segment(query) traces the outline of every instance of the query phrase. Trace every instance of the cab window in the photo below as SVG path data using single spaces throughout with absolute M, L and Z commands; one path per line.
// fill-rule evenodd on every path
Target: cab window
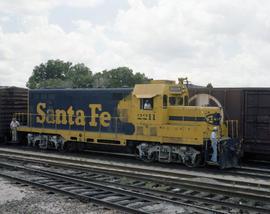
M 167 106 L 167 95 L 163 95 L 163 107 L 166 108 Z
M 188 96 L 185 96 L 184 98 L 185 106 L 188 106 Z
M 153 108 L 153 98 L 143 98 L 141 99 L 140 100 L 140 109 L 147 110 L 152 110 Z
M 169 101 L 170 105 L 175 105 L 176 103 L 176 98 L 174 97 L 169 97 Z
M 181 97 L 177 97 L 176 104 L 179 105 L 183 105 L 183 98 Z

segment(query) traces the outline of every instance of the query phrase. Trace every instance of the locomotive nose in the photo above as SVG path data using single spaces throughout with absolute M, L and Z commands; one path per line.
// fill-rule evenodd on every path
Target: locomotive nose
M 212 125 L 220 125 L 221 117 L 220 113 L 213 113 L 215 114 L 210 114 L 206 116 L 206 119 L 207 123 L 211 124 Z

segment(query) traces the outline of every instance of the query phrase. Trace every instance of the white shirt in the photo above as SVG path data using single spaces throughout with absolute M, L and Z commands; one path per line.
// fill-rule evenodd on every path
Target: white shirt
M 11 121 L 10 126 L 11 128 L 15 128 L 19 126 L 20 125 L 18 121 Z
M 210 138 L 212 142 L 217 142 L 217 136 L 215 131 L 214 131 L 211 133 L 211 137 Z
M 144 105 L 144 109 L 148 110 L 152 109 L 151 104 L 149 103 L 145 103 Z

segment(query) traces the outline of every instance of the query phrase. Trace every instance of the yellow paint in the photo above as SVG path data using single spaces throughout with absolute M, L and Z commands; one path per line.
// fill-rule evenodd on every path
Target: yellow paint
M 74 111 L 72 106 L 70 106 L 67 112 L 68 113 L 68 117 L 69 125 L 74 125 L 73 117 L 74 115 Z M 77 110 L 76 115 L 78 112 Z
M 97 115 L 96 110 L 97 108 L 100 112 L 102 109 L 101 104 L 89 104 L 89 108 L 91 109 L 91 121 L 89 123 L 90 126 L 97 126 L 96 118 L 98 117 L 98 113 Z
M 46 122 L 49 124 L 54 124 L 55 123 L 54 114 L 54 110 L 52 109 L 48 109 L 47 112 L 46 118 Z
M 37 113 L 36 122 L 42 124 L 46 123 L 50 124 L 63 125 L 70 125 L 85 126 L 86 122 L 86 118 L 84 110 L 79 109 L 75 112 L 72 105 L 68 107 L 67 111 L 63 109 L 57 109 L 56 108 L 55 113 L 53 109 L 46 109 L 47 104 L 41 102 L 37 104 Z M 107 127 L 110 126 L 111 118 L 111 116 L 109 112 L 102 112 L 102 105 L 100 104 L 89 104 L 90 112 L 91 112 L 90 119 L 89 126 L 95 127 L 98 125 L 97 120 L 98 118 L 100 121 L 101 126 Z M 101 113 L 97 113 L 97 111 L 100 111 Z
M 137 84 L 139 85 L 135 85 L 134 89 L 132 94 L 138 98 L 151 98 L 162 94 L 166 85 L 162 84 Z
M 46 108 L 46 103 L 38 103 L 37 108 L 37 113 L 41 116 L 38 116 L 36 120 L 37 120 L 37 123 L 44 123 L 45 121 L 45 112 L 40 108 Z
M 109 121 L 111 121 L 111 115 L 107 112 L 102 112 L 100 116 L 100 122 L 102 126 L 107 127 L 110 125 Z
M 85 118 L 84 111 L 82 110 L 77 110 L 76 113 L 76 117 L 75 121 L 76 125 L 85 126 Z
M 66 112 L 67 111 L 58 109 L 55 111 L 56 115 L 56 124 L 61 124 L 65 125 L 67 124 L 66 113 Z
M 151 84 L 139 84 L 135 86 L 134 90 L 131 94 L 120 101 L 117 106 L 118 118 L 112 118 L 109 112 L 102 112 L 102 104 L 88 104 L 90 115 L 80 109 L 76 110 L 72 106 L 68 106 L 67 110 L 61 109 L 57 109 L 54 116 L 54 109 L 46 109 L 46 103 L 41 102 L 37 104 L 37 113 L 36 122 L 43 124 L 44 122 L 51 123 L 56 123 L 55 129 L 46 129 L 34 128 L 30 126 L 26 127 L 22 126 L 18 128 L 19 131 L 61 135 L 67 141 L 74 139 L 78 141 L 87 142 L 87 139 L 93 143 L 103 144 L 98 141 L 99 139 L 119 141 L 121 143 L 112 145 L 124 146 L 127 139 L 131 141 L 156 142 L 163 144 L 169 143 L 175 144 L 198 145 L 202 145 L 204 140 L 209 138 L 213 128 L 215 125 L 211 124 L 214 118 L 211 115 L 215 113 L 220 113 L 220 108 L 216 107 L 207 107 L 185 106 L 184 100 L 188 98 L 188 93 L 187 89 L 183 83 L 183 79 L 180 79 L 178 85 L 173 81 L 152 81 Z M 100 126 L 109 127 L 111 123 L 119 120 L 124 123 L 130 123 L 134 125 L 135 130 L 132 135 L 117 134 L 116 130 L 112 130 L 112 133 L 79 131 L 72 130 L 71 125 L 84 126 L 83 130 L 87 130 L 86 126 L 97 127 L 99 120 Z M 152 99 L 153 107 L 150 111 L 142 109 L 142 101 L 139 99 L 147 99 Z M 228 129 L 223 123 L 217 126 L 220 133 L 224 136 L 228 136 Z M 61 130 L 56 127 L 61 124 L 69 124 L 69 130 Z M 164 100 L 168 102 L 164 107 Z M 170 104 L 170 100 L 176 100 Z M 110 143 L 106 143 L 108 146 Z

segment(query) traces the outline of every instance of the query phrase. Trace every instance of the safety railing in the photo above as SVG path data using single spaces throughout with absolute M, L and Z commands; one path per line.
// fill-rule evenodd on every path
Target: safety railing
M 239 127 L 238 120 L 229 120 L 225 121 L 227 128 L 228 132 L 228 136 L 232 138 L 238 138 L 239 136 Z
M 70 115 L 66 114 L 66 115 L 46 114 L 41 116 L 40 114 L 16 113 L 15 112 L 14 117 L 20 122 L 20 126 L 23 126 L 31 128 L 38 128 L 57 129 L 66 130 L 81 131 L 86 132 L 84 131 L 89 131 L 113 133 L 124 133 L 126 128 L 126 123 L 120 121 L 120 117 L 112 117 L 108 119 L 98 116 L 93 117 L 91 116 L 84 116 L 76 115 L 78 116 Z

